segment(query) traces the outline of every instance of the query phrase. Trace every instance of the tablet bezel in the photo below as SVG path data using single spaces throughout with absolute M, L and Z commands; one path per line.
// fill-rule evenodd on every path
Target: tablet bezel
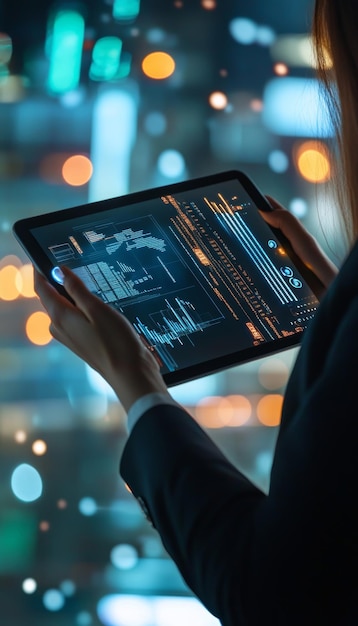
M 61 294 L 67 296 L 65 290 L 52 279 L 51 272 L 54 266 L 31 233 L 32 229 L 80 217 L 86 217 L 99 212 L 122 207 L 167 195 L 196 189 L 230 180 L 237 180 L 244 188 L 258 209 L 264 212 L 268 212 L 273 210 L 268 201 L 249 177 L 243 172 L 239 170 L 231 170 L 219 173 L 153 188 L 121 196 L 85 204 L 18 220 L 13 226 L 13 234 L 37 269 L 51 282 Z M 216 373 L 225 369 L 287 349 L 298 346 L 302 338 L 303 332 L 245 349 L 171 372 L 162 374 L 167 386 L 175 385 L 204 376 Z M 280 231 L 270 227 L 280 243 L 319 301 L 324 291 L 324 287 L 313 273 L 302 262 L 293 251 L 290 244 Z

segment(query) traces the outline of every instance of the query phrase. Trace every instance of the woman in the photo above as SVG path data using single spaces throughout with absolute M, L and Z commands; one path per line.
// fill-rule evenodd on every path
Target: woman
M 263 493 L 234 468 L 190 416 L 172 400 L 161 377 L 155 360 L 123 317 L 89 293 L 70 271 L 64 269 L 65 287 L 76 306 L 63 298 L 40 276 L 36 276 L 37 291 L 52 320 L 52 334 L 102 374 L 116 392 L 128 414 L 130 434 L 121 462 L 121 473 L 159 533 L 189 586 L 211 612 L 219 618 L 224 626 L 252 625 L 293 626 L 307 624 L 344 626 L 358 623 L 358 513 L 357 498 L 358 472 L 356 458 L 358 435 L 356 388 L 358 380 L 358 245 L 354 245 L 358 230 L 358 112 L 358 25 L 356 21 L 356 0 L 317 0 L 314 18 L 314 37 L 321 74 L 334 107 L 335 84 L 338 88 L 339 106 L 333 109 L 333 119 L 339 122 L 338 135 L 343 172 L 337 173 L 337 186 L 347 208 L 345 219 L 352 248 L 339 273 L 293 216 L 272 200 L 276 210 L 267 219 L 284 232 L 306 264 L 310 266 L 328 288 L 315 319 L 304 340 L 287 388 L 268 495 Z M 327 53 L 331 56 L 334 70 L 329 71 L 326 66 Z

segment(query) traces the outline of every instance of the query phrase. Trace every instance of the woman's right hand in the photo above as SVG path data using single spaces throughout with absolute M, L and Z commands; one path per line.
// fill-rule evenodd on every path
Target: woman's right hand
M 266 196 L 274 211 L 270 212 L 261 212 L 262 216 L 269 225 L 280 230 L 290 243 L 294 251 L 306 266 L 316 275 L 323 285 L 327 288 L 338 273 L 338 269 L 324 252 L 315 239 L 304 227 L 299 220 L 274 199 L 270 196 Z

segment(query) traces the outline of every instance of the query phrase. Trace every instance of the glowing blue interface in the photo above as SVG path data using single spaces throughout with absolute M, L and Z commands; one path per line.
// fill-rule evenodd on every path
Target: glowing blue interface
M 247 193 L 236 179 L 226 182 L 145 201 L 36 228 L 31 231 L 54 266 L 67 265 L 77 274 L 91 291 L 124 314 L 155 352 L 162 366 L 162 373 L 170 372 L 304 331 L 314 316 L 319 302 L 271 230 L 260 215 Z

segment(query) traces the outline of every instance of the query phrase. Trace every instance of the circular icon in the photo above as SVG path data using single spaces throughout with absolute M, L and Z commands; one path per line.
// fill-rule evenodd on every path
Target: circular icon
M 52 277 L 58 284 L 63 285 L 64 283 L 64 275 L 60 268 L 61 267 L 55 266 L 51 271 L 51 275 Z
M 285 276 L 287 277 L 291 277 L 293 276 L 293 272 L 291 268 L 288 266 L 284 266 L 280 268 L 281 273 Z
M 279 246 L 278 245 L 276 241 L 271 239 L 271 240 L 268 241 L 268 247 L 272 249 L 275 249 Z
M 296 288 L 302 288 L 302 283 L 299 279 L 295 278 L 290 278 L 290 281 L 289 281 L 292 286 Z

